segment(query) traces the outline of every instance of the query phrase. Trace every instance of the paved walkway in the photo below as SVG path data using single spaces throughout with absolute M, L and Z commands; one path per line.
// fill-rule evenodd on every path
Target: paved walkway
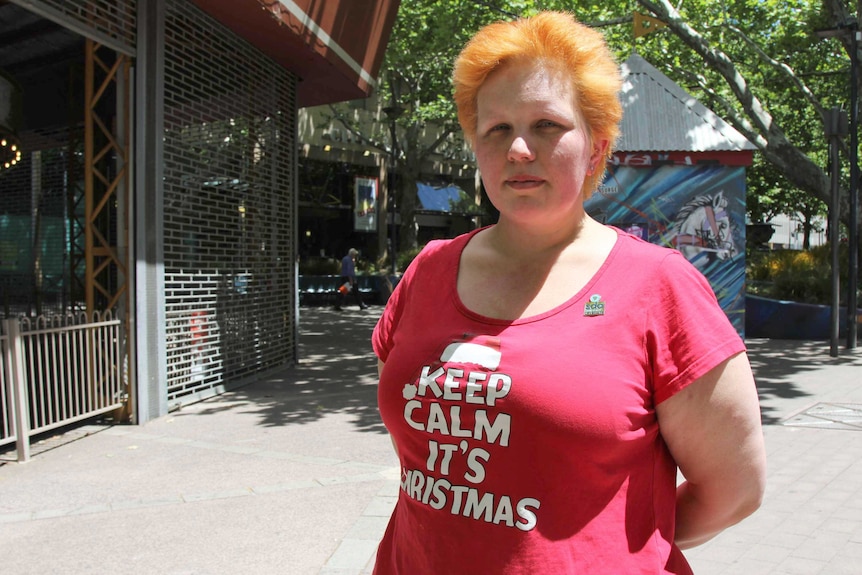
M 85 426 L 33 446 L 33 460 L 23 465 L 8 462 L 15 452 L 0 453 L 0 572 L 7 574 L 157 573 L 178 575 L 284 573 L 292 575 L 365 575 L 371 572 L 374 551 L 397 494 L 398 466 L 376 409 L 376 364 L 367 341 L 380 307 L 362 312 L 304 308 L 300 340 L 302 363 L 260 382 L 186 408 L 141 426 Z M 764 505 L 756 515 L 707 544 L 687 553 L 697 575 L 862 574 L 862 397 L 862 350 L 830 358 L 826 342 L 748 341 L 760 391 L 769 461 L 768 491 Z

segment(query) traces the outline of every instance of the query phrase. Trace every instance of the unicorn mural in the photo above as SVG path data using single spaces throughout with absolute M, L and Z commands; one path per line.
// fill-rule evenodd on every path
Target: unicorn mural
M 745 172 L 742 166 L 724 166 L 712 164 L 678 165 L 664 165 L 655 166 L 610 166 L 603 184 L 585 203 L 586 210 L 595 218 L 653 243 L 677 249 L 708 279 L 723 309 L 740 334 L 744 332 L 745 286 L 744 239 L 745 205 Z
M 685 203 L 677 213 L 670 228 L 673 234 L 672 245 L 682 253 L 689 261 L 702 270 L 717 259 L 726 260 L 737 254 L 737 248 L 733 238 L 734 226 L 727 212 L 728 202 L 722 190 L 714 195 L 699 195 Z
M 621 92 L 623 115 L 615 153 L 609 160 L 604 182 L 585 204 L 585 208 L 594 218 L 633 234 L 649 242 L 677 249 L 707 278 L 722 308 L 739 333 L 743 336 L 745 322 L 745 169 L 751 165 L 756 147 L 730 125 L 639 55 L 633 53 L 622 65 L 623 85 Z

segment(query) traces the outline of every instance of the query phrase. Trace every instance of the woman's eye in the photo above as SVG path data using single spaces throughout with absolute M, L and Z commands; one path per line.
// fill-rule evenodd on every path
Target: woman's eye
M 551 127 L 555 127 L 558 125 L 554 122 L 549 120 L 543 120 L 539 122 L 538 121 L 537 126 L 541 128 Z

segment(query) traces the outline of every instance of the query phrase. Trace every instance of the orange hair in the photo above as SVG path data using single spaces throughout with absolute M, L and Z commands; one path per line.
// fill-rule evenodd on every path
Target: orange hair
M 535 60 L 550 64 L 570 76 L 575 92 L 576 103 L 589 129 L 589 135 L 593 142 L 606 139 L 610 142 L 605 156 L 610 157 L 618 135 L 622 111 L 618 96 L 622 82 L 618 65 L 602 34 L 580 23 L 569 13 L 548 11 L 529 18 L 522 18 L 514 21 L 493 23 L 479 30 L 463 49 L 455 62 L 453 71 L 454 95 L 459 121 L 466 138 L 472 144 L 475 140 L 477 125 L 477 94 L 489 74 L 504 64 L 517 59 Z M 602 175 L 603 169 L 586 178 L 584 190 L 587 194 L 593 191 Z

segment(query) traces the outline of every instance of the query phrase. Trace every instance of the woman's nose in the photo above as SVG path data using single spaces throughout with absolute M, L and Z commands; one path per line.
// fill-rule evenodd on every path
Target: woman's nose
M 533 159 L 533 152 L 525 139 L 521 136 L 516 136 L 512 141 L 509 148 L 507 156 L 509 161 L 515 162 L 516 161 L 528 161 Z

